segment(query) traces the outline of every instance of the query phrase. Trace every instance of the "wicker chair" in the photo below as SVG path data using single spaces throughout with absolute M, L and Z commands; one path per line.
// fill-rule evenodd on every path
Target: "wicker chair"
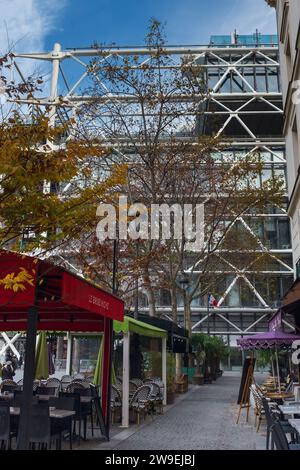
M 132 397 L 135 393 L 137 391 L 138 387 L 135 382 L 134 382 L 130 380 L 129 383 L 129 396 L 131 396 Z
M 116 415 L 117 413 L 121 415 L 122 407 L 122 396 L 119 389 L 116 386 L 112 385 L 111 388 L 111 424 L 114 424 Z
M 70 385 L 74 384 L 78 384 L 82 387 L 77 387 L 79 388 L 83 388 L 87 390 L 90 390 L 90 382 L 88 382 L 85 380 L 73 380 L 70 384 Z
M 143 381 L 141 379 L 137 378 L 133 378 L 132 380 L 131 378 L 131 382 L 132 382 L 138 387 L 142 386 L 143 385 Z
M 59 379 L 55 378 L 49 378 L 46 383 L 45 386 L 46 388 L 53 387 L 56 389 L 56 396 L 58 396 L 58 393 L 61 389 L 61 381 Z
M 65 390 L 67 386 L 71 383 L 73 379 L 72 378 L 70 375 L 63 375 L 61 379 L 61 389 L 64 390 Z
M 152 387 L 151 385 L 147 385 L 145 384 L 138 388 L 132 397 L 129 404 L 129 408 L 133 411 L 137 418 L 137 424 L 140 424 L 140 415 L 143 414 L 144 418 L 144 420 L 147 414 L 150 409 L 151 404 L 150 400 L 150 396 L 152 392 Z
M 158 383 L 154 382 L 150 382 L 152 383 L 148 385 L 152 385 L 152 389 L 151 394 L 149 399 L 152 406 L 151 407 L 151 411 L 160 413 L 161 415 L 163 412 L 163 395 L 161 389 L 161 388 Z
M 80 373 L 77 373 L 73 375 L 73 380 L 84 380 L 85 378 L 84 374 Z
M 7 379 L 3 380 L 0 386 L 1 390 L 2 389 L 4 385 L 11 386 L 13 387 L 14 385 L 17 389 L 18 387 L 18 385 L 14 380 L 10 379 Z
M 261 422 L 263 417 L 265 417 L 265 411 L 263 406 L 262 397 L 262 396 L 257 387 L 255 384 L 252 384 L 250 388 L 250 392 L 252 395 L 255 405 L 254 407 L 255 419 L 256 432 L 258 432 L 260 428 Z
M 66 391 L 70 393 L 74 393 L 76 389 L 77 389 L 79 394 L 81 389 L 82 391 L 81 395 L 82 393 L 83 395 L 86 389 L 85 385 L 81 382 L 79 381 L 75 381 L 75 380 L 73 381 L 67 385 L 66 390 Z
M 92 375 L 90 375 L 86 377 L 84 381 L 84 382 L 91 383 L 93 382 L 94 378 L 94 376 Z

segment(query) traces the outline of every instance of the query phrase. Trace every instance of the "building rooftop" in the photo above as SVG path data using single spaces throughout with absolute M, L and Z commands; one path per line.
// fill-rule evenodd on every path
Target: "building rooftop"
M 241 35 L 236 32 L 229 35 L 215 35 L 211 36 L 210 41 L 210 45 L 219 46 L 229 46 L 233 45 L 242 46 L 278 46 L 278 35 L 276 34 L 271 35 L 267 34 L 262 34 L 257 31 L 251 35 Z

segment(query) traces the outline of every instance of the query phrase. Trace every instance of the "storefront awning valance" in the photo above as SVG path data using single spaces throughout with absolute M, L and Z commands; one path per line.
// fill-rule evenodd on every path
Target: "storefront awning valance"
M 130 317 L 125 316 L 123 322 L 118 321 L 114 320 L 113 325 L 114 331 L 117 333 L 124 333 L 131 332 L 136 333 L 140 335 L 152 338 L 167 338 L 167 332 L 161 329 L 145 323 Z
M 24 269 L 31 277 L 31 282 L 26 284 L 24 290 L 5 289 L 3 285 L 0 285 L 0 331 L 22 331 L 27 329 L 28 309 L 34 305 L 38 308 L 38 330 L 59 331 L 102 332 L 105 318 L 121 321 L 124 317 L 124 301 L 86 280 L 62 268 L 44 260 L 7 251 L 0 251 L 0 279 L 4 279 L 9 274 L 17 274 Z

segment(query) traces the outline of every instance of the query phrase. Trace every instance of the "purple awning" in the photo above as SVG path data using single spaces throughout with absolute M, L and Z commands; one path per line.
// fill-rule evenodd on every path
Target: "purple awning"
M 300 335 L 295 334 L 291 333 L 286 333 L 276 330 L 278 331 L 270 331 L 251 336 L 245 337 L 237 340 L 237 344 L 244 350 L 255 349 L 270 349 L 276 347 L 285 347 L 290 346 L 296 340 L 300 340 Z

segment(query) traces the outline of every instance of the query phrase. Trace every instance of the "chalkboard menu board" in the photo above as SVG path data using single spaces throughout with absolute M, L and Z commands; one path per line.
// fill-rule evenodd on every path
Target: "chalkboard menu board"
M 249 400 L 249 398 L 250 388 L 247 392 L 243 397 L 243 393 L 245 386 L 247 377 L 249 377 L 250 372 L 252 376 L 252 373 L 254 369 L 255 363 L 255 358 L 247 357 L 244 362 L 243 367 L 240 386 L 238 398 L 238 404 L 247 404 Z M 252 370 L 251 369 L 249 373 L 249 368 L 253 369 Z M 243 399 L 243 403 L 241 403 L 242 401 L 242 397 Z
M 109 431 L 106 427 L 104 421 L 104 419 L 102 409 L 99 395 L 96 387 L 92 384 L 90 384 L 90 386 L 92 394 L 96 412 L 97 418 L 99 424 L 100 430 L 102 434 L 107 441 L 109 440 Z

